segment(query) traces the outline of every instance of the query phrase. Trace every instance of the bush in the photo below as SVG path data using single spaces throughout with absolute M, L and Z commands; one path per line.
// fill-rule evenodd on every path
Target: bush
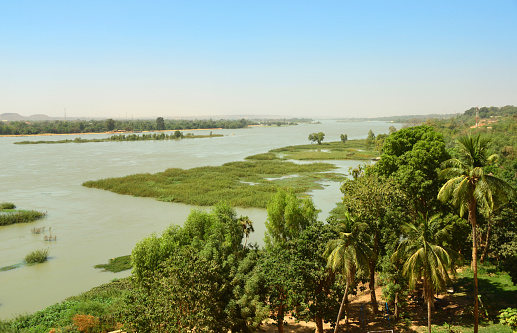
M 0 210 L 7 209 L 15 209 L 16 207 L 17 206 L 13 203 L 7 202 L 3 202 L 1 203 L 0 204 Z
M 42 218 L 46 216 L 46 213 L 31 210 L 25 211 L 19 210 L 21 211 L 17 211 L 7 212 L 8 213 L 2 212 L 0 215 L 0 225 L 8 225 L 16 223 L 25 223 L 34 221 Z
M 501 311 L 498 317 L 499 317 L 501 323 L 510 326 L 512 330 L 513 333 L 517 332 L 517 308 L 508 308 L 506 309 Z
M 47 260 L 49 251 L 48 249 L 43 249 L 45 250 L 36 250 L 31 252 L 25 257 L 25 261 L 29 264 L 42 263 Z

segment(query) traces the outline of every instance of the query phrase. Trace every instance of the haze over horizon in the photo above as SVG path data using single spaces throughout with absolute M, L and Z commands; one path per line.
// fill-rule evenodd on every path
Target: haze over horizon
M 86 1 L 22 1 L 6 1 L 0 4 L 0 16 L 3 28 L 0 32 L 0 113 L 43 114 L 53 117 L 63 117 L 65 108 L 68 117 L 138 118 L 211 117 L 235 115 L 277 115 L 289 117 L 340 118 L 427 114 L 446 114 L 462 112 L 474 106 L 517 105 L 517 36 L 517 0 L 491 2 L 479 1 L 392 2 L 376 1 L 355 2 L 345 1 L 264 1 L 258 2 L 226 1 Z

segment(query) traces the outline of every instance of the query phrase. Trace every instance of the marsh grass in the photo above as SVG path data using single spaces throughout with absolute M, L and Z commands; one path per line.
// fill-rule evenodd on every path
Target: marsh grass
M 342 175 L 330 172 L 337 167 L 328 163 L 296 164 L 292 162 L 272 161 L 239 161 L 224 164 L 220 166 L 207 166 L 184 170 L 177 168 L 168 169 L 163 172 L 152 174 L 137 174 L 119 178 L 113 178 L 89 181 L 82 184 L 87 187 L 108 190 L 116 193 L 144 197 L 150 197 L 169 202 L 178 202 L 195 205 L 210 206 L 222 200 L 234 206 L 265 208 L 271 196 L 276 192 L 279 187 L 293 187 L 296 193 L 302 193 L 312 189 L 321 188 L 320 182 L 326 180 L 333 180 L 338 181 L 343 179 Z M 299 177 L 287 178 L 279 178 L 288 175 L 296 175 Z
M 16 223 L 26 223 L 34 221 L 42 218 L 46 216 L 46 213 L 41 212 L 32 210 L 0 210 L 0 225 L 8 225 Z
M 174 134 L 169 134 L 161 133 L 159 134 L 155 133 L 153 134 L 144 134 L 140 135 L 134 134 L 129 134 L 127 135 L 123 134 L 113 135 L 107 138 L 99 139 L 83 139 L 79 137 L 72 140 L 70 139 L 48 141 L 50 140 L 28 141 L 22 141 L 16 142 L 13 144 L 52 144 L 75 143 L 109 142 L 116 141 L 149 141 L 178 140 L 184 139 L 203 138 L 222 137 L 222 134 L 198 135 L 187 133 L 184 137 L 183 135 L 179 136 Z
M 0 211 L 3 210 L 11 210 L 16 208 L 16 205 L 14 203 L 8 202 L 3 202 L 1 203 L 0 204 Z
M 7 266 L 1 267 L 0 268 L 0 272 L 5 271 L 7 271 L 18 268 L 24 265 L 22 264 L 18 263 L 20 264 L 15 264 Z
M 25 260 L 28 264 L 32 264 L 41 263 L 45 262 L 48 258 L 49 249 L 41 249 L 33 251 L 26 255 Z
M 370 148 L 372 147 L 367 145 L 366 140 L 349 140 L 344 143 L 340 141 L 323 143 L 321 144 L 313 144 L 290 146 L 274 149 L 266 153 L 254 155 L 245 158 L 251 160 L 313 160 L 369 160 L 380 156 L 379 152 Z
M 110 259 L 109 260 L 108 264 L 99 264 L 94 266 L 94 268 L 97 268 L 116 273 L 116 272 L 120 272 L 126 270 L 128 270 L 132 268 L 131 262 L 130 255 L 125 255 L 127 256 L 123 256 Z

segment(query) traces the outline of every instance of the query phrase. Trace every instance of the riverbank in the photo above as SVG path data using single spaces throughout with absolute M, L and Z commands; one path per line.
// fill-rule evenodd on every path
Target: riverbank
M 0 137 L 28 137 L 51 136 L 59 136 L 80 135 L 111 134 L 128 134 L 149 133 L 174 132 L 177 130 L 154 130 L 152 131 L 108 131 L 102 132 L 70 133 L 57 134 L 51 133 L 34 134 L 12 135 L 0 135 Z M 209 128 L 205 129 L 183 129 L 178 131 L 207 131 L 220 130 L 223 128 Z M 261 125 L 249 125 L 249 127 L 254 126 L 263 126 Z

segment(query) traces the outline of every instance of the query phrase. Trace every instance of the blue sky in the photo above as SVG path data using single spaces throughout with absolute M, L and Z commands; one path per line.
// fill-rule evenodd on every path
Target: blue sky
M 164 117 L 238 115 L 278 115 L 290 117 L 369 117 L 396 115 L 463 112 L 473 106 L 517 105 L 517 1 L 247 1 L 64 1 L 32 1 L 18 0 L 0 2 L 0 113 L 14 112 L 26 115 L 43 113 L 52 116 L 62 116 L 66 107 L 67 117 Z

